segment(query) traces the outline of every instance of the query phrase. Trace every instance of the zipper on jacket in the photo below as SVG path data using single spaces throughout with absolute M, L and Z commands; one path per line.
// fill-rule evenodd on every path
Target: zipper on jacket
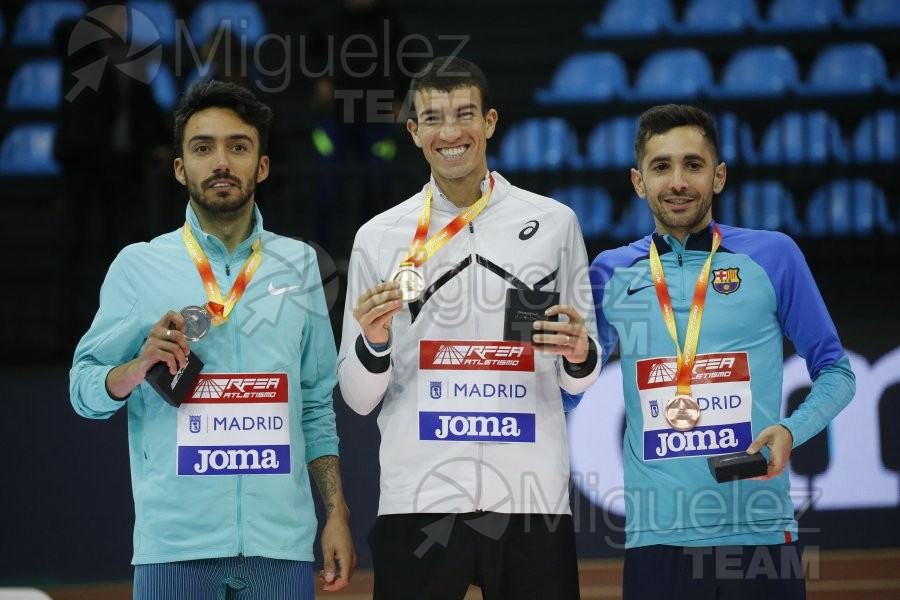
M 227 326 L 231 325 L 233 341 L 234 363 L 235 372 L 240 373 L 244 371 L 242 349 L 238 327 L 237 325 L 240 308 L 239 303 L 234 306 L 231 314 L 233 319 Z M 236 511 L 239 553 L 243 555 L 245 538 L 243 527 L 243 499 L 242 492 L 244 475 L 236 475 L 235 489 Z
M 230 263 L 226 263 L 225 266 L 225 268 L 226 276 L 230 276 Z
M 476 472 L 475 491 L 473 497 L 473 511 L 481 511 L 483 481 L 484 449 L 484 444 L 480 443 L 476 443 L 477 450 L 476 455 L 477 456 L 475 468 Z M 469 282 L 470 306 L 476 307 L 481 305 L 478 300 L 477 280 L 476 273 L 477 269 L 469 268 Z M 473 266 L 477 264 L 477 255 L 474 238 L 470 238 L 470 254 Z M 481 326 L 477 311 L 475 315 L 476 331 L 481 331 Z M 474 225 L 470 220 L 468 227 L 470 234 L 474 234 Z

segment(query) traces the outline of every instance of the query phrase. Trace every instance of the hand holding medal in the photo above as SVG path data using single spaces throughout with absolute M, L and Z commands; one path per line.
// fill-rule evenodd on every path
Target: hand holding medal
M 198 307 L 188 307 L 180 313 L 168 311 L 164 317 L 154 325 L 141 352 L 141 356 L 145 358 L 151 366 L 146 372 L 144 378 L 169 405 L 179 407 L 192 387 L 203 366 L 203 361 L 195 354 L 191 354 L 188 342 L 199 340 L 208 330 L 208 321 L 204 331 L 203 318 L 198 312 L 206 312 Z
M 203 250 L 193 234 L 189 223 L 185 222 L 182 231 L 182 240 L 198 272 L 209 299 L 203 306 L 189 305 L 177 313 L 171 311 L 155 325 L 147 343 L 156 338 L 155 343 L 164 351 L 169 350 L 169 355 L 163 357 L 146 372 L 146 380 L 169 404 L 178 407 L 193 385 L 203 366 L 202 360 L 195 354 L 189 358 L 190 352 L 188 342 L 199 342 L 209 331 L 211 325 L 220 326 L 226 323 L 230 313 L 242 295 L 262 260 L 262 247 L 260 238 L 253 243 L 250 255 L 236 277 L 231 289 L 226 297 L 222 297 L 212 268 Z
M 403 294 L 400 285 L 397 281 L 391 280 L 373 286 L 364 292 L 358 299 L 353 311 L 354 317 L 360 325 L 367 340 L 371 343 L 379 344 L 388 342 L 389 338 L 388 332 L 393 316 L 403 307 Z
M 161 351 L 153 353 L 163 355 L 158 357 L 168 368 L 169 373 L 173 375 L 186 364 L 190 349 L 188 342 L 196 342 L 206 335 L 209 329 L 211 321 L 208 311 L 204 308 L 196 306 L 189 306 L 182 309 L 180 313 L 169 311 L 154 325 L 145 343 L 142 353 L 150 351 Z
M 173 375 L 187 363 L 187 357 L 190 353 L 188 341 L 183 333 L 185 327 L 183 316 L 177 312 L 170 310 L 153 326 L 140 352 L 140 356 L 145 356 L 150 363 L 149 368 L 159 364 L 164 364 L 168 372 Z
M 407 256 L 390 277 L 389 281 L 371 287 L 358 298 L 353 314 L 363 329 L 363 333 L 368 341 L 376 344 L 387 343 L 389 336 L 387 332 L 394 314 L 400 310 L 404 304 L 421 300 L 427 288 L 427 284 L 423 273 L 418 267 L 427 260 L 441 247 L 451 239 L 480 213 L 489 201 L 494 184 L 493 176 L 490 176 L 488 189 L 479 200 L 459 214 L 437 233 L 426 241 L 430 222 L 430 208 L 433 191 L 430 185 L 427 190 L 414 237 Z

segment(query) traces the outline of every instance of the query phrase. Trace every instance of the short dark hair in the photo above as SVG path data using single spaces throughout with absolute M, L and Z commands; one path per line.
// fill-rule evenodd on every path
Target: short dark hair
M 694 106 L 686 105 L 667 104 L 650 108 L 641 115 L 634 145 L 637 166 L 639 170 L 646 151 L 646 144 L 652 136 L 665 133 L 677 127 L 686 126 L 694 126 L 701 130 L 712 152 L 715 161 L 718 162 L 718 137 L 715 122 L 708 113 Z
M 462 87 L 474 87 L 479 90 L 481 98 L 483 116 L 492 108 L 487 80 L 482 70 L 475 64 L 465 59 L 454 56 L 441 56 L 433 59 L 420 71 L 411 80 L 410 88 L 411 96 L 420 91 L 431 89 L 445 92 L 449 92 Z
M 260 155 L 266 154 L 269 134 L 273 118 L 273 113 L 270 107 L 258 100 L 250 90 L 234 83 L 214 80 L 196 82 L 180 100 L 174 112 L 174 132 L 175 156 L 183 157 L 183 137 L 187 121 L 196 113 L 209 108 L 223 108 L 232 110 L 246 123 L 254 127 L 258 131 L 260 146 Z

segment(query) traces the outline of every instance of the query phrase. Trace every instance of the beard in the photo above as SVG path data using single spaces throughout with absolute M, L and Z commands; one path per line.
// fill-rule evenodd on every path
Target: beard
M 246 206 L 254 197 L 256 184 L 255 176 L 247 182 L 246 188 L 241 180 L 231 174 L 216 174 L 199 183 L 191 180 L 185 172 L 185 180 L 189 195 L 192 201 L 208 212 L 212 213 L 223 214 L 238 212 Z M 230 190 L 226 193 L 217 193 L 213 187 L 213 183 L 222 180 L 226 180 L 237 185 L 236 190 Z
M 649 204 L 655 219 L 669 229 L 682 229 L 688 231 L 695 231 L 703 225 L 711 208 L 712 200 L 712 195 L 705 197 L 699 194 L 693 194 L 694 202 L 691 210 L 676 213 L 669 208 L 665 201 L 666 193 L 653 202 Z

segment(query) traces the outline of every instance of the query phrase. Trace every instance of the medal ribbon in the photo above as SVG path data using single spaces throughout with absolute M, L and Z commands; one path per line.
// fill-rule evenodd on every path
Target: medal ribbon
M 260 237 L 253 243 L 251 253 L 235 280 L 227 298 L 223 301 L 212 268 L 201 247 L 192 233 L 189 223 L 185 222 L 183 229 L 183 241 L 196 266 L 208 295 L 209 301 L 205 306 L 211 317 L 212 323 L 217 326 L 227 322 L 228 316 L 243 293 L 261 262 L 262 257 Z
M 707 285 L 712 259 L 722 240 L 722 236 L 716 224 L 713 224 L 713 239 L 711 251 L 698 276 L 691 305 L 683 352 L 679 344 L 673 307 L 666 283 L 662 265 L 655 242 L 651 239 L 650 256 L 650 263 L 652 276 L 663 318 L 670 335 L 675 343 L 677 355 L 677 394 L 690 395 L 690 388 L 693 366 L 697 351 L 697 346 L 707 290 Z
M 493 176 L 489 174 L 489 188 L 474 204 L 458 215 L 449 223 L 425 243 L 429 227 L 431 202 L 433 193 L 430 184 L 426 193 L 424 205 L 420 215 L 416 231 L 407 256 L 401 263 L 401 265 L 411 264 L 418 267 L 423 263 L 452 238 L 481 212 L 487 204 L 491 196 L 494 184 Z

